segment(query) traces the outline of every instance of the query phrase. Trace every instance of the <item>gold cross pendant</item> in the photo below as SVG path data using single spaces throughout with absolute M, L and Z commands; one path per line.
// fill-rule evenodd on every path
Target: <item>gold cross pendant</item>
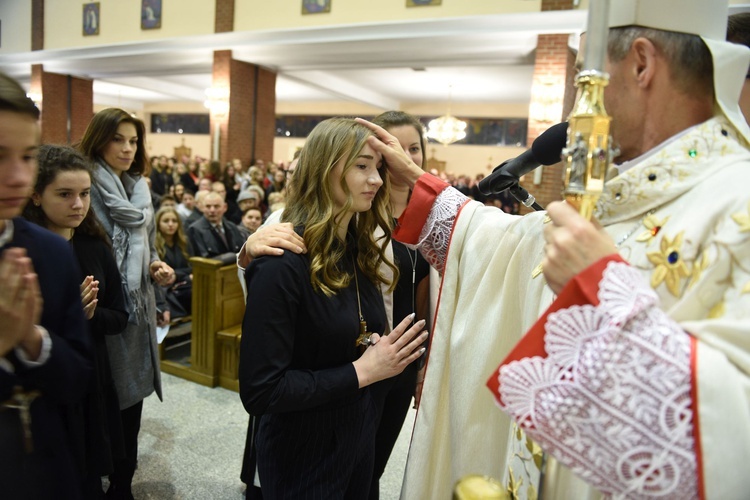
M 32 402 L 41 394 L 35 390 L 26 392 L 19 386 L 15 386 L 12 398 L 2 403 L 2 406 L 9 409 L 18 409 L 24 435 L 25 452 L 30 454 L 33 450 L 33 443 L 31 427 L 31 418 L 30 407 Z
M 366 321 L 360 319 L 360 332 L 355 344 L 360 350 L 362 354 L 370 344 L 370 338 L 373 332 L 367 332 L 367 326 Z

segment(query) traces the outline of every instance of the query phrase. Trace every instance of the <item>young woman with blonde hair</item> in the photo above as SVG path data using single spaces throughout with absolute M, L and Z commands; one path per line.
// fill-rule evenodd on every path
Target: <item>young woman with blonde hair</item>
M 257 467 L 264 500 L 314 497 L 367 498 L 372 477 L 377 413 L 368 386 L 399 373 L 425 351 L 420 347 L 426 338 L 423 320 L 409 327 L 414 315 L 409 315 L 385 337 L 388 327 L 380 286 L 393 287 L 399 270 L 384 258 L 392 224 L 388 208 L 388 181 L 379 155 L 366 143 L 371 132 L 353 120 L 340 118 L 323 121 L 309 135 L 296 166 L 294 188 L 281 219 L 292 224 L 305 241 L 308 253 L 258 257 L 245 269 L 248 292 L 240 356 L 240 396 L 249 413 L 260 418 L 256 437 Z M 382 273 L 380 264 L 385 262 L 388 273 Z
M 170 207 L 161 207 L 155 215 L 156 234 L 155 239 L 155 247 L 159 258 L 173 268 L 176 276 L 175 283 L 166 289 L 166 298 L 171 314 L 171 319 L 190 315 L 192 308 L 192 270 L 189 259 L 192 255 L 192 249 L 183 229 L 182 221 L 176 208 Z

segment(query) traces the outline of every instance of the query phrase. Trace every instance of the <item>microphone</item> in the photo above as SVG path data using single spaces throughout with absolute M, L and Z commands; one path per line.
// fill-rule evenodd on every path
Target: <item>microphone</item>
M 566 146 L 568 122 L 561 122 L 549 128 L 534 140 L 530 149 L 515 158 L 507 160 L 495 168 L 492 173 L 479 182 L 478 189 L 483 195 L 497 194 L 509 188 L 514 184 L 518 183 L 520 177 L 542 165 L 552 165 L 561 161 L 562 150 Z

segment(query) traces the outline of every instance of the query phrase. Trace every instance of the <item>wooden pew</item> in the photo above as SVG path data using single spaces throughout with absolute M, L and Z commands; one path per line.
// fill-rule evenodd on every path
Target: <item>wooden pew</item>
M 235 264 L 226 265 L 217 260 L 198 257 L 191 257 L 190 261 L 193 269 L 192 322 L 190 363 L 186 364 L 162 359 L 162 371 L 211 387 L 219 384 L 222 371 L 224 382 L 220 385 L 236 390 L 235 384 L 230 380 L 232 370 L 236 381 L 236 369 L 229 366 L 222 370 L 221 361 L 223 357 L 230 363 L 233 357 L 221 356 L 217 335 L 222 331 L 239 329 L 244 313 L 244 299 L 237 275 L 237 268 Z

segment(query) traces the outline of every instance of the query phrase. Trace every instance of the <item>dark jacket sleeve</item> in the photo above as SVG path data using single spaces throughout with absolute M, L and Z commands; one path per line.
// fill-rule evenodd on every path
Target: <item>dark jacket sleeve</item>
M 127 327 L 128 316 L 120 274 L 111 251 L 104 245 L 99 245 L 97 254 L 103 270 L 103 277 L 94 277 L 100 281 L 105 280 L 105 286 L 99 288 L 105 291 L 103 295 L 98 296 L 98 303 L 93 317 L 89 322 L 92 332 L 107 335 L 115 335 L 120 333 Z
M 237 225 L 231 221 L 225 219 L 224 223 L 226 230 L 230 237 L 230 251 L 234 252 L 235 254 L 239 252 L 245 242 L 245 239 L 239 229 Z
M 352 363 L 325 369 L 310 369 L 294 366 L 295 338 L 299 327 L 298 312 L 302 306 L 301 284 L 310 281 L 303 265 L 295 265 L 296 258 L 286 254 L 279 257 L 263 257 L 254 260 L 246 270 L 248 296 L 242 330 L 239 373 L 240 395 L 244 406 L 249 413 L 255 415 L 305 410 L 354 394 L 358 389 L 358 380 Z
M 174 269 L 176 277 L 175 283 L 185 282 L 190 281 L 190 274 L 192 273 L 192 269 L 188 260 L 177 247 L 173 248 L 165 247 L 164 261 Z M 189 241 L 187 246 L 188 256 L 193 256 L 192 247 Z
M 202 221 L 199 220 L 188 228 L 188 236 L 192 247 L 194 251 L 193 255 L 205 258 L 209 258 L 212 252 L 210 250 L 205 238 L 205 233 L 202 226 L 203 226 Z

